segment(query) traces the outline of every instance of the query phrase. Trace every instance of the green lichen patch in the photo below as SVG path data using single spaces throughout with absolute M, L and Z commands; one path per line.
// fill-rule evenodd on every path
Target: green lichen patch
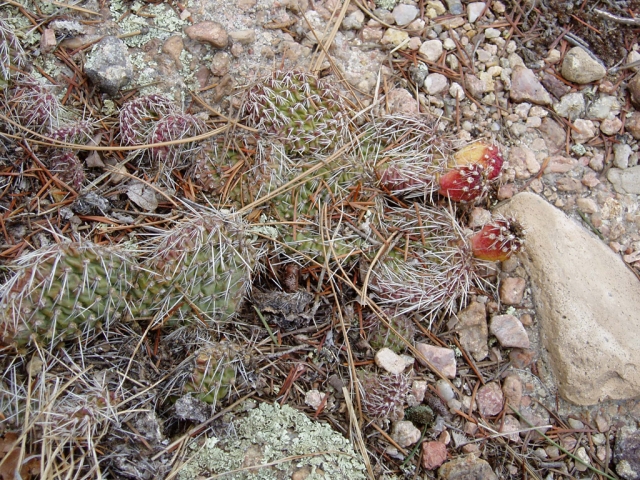
M 259 408 L 252 410 L 246 417 L 234 422 L 235 433 L 226 438 L 209 438 L 191 445 L 193 452 L 179 474 L 180 480 L 192 480 L 202 475 L 206 476 L 224 474 L 225 479 L 264 480 L 289 479 L 295 472 L 308 473 L 307 480 L 324 479 L 365 479 L 365 467 L 361 458 L 353 449 L 349 441 L 326 424 L 312 421 L 303 414 L 288 406 L 261 404 Z

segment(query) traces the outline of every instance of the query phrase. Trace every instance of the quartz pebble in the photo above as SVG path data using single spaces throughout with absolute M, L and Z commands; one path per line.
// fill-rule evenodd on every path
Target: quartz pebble
M 484 10 L 487 5 L 483 2 L 473 2 L 467 5 L 467 11 L 468 19 L 469 23 L 473 23 L 477 20 Z
M 378 351 L 375 356 L 375 362 L 377 366 L 392 374 L 399 374 L 403 372 L 407 366 L 405 360 L 390 349 L 385 347 Z
M 448 79 L 443 75 L 439 73 L 433 73 L 426 76 L 424 83 L 424 87 L 427 92 L 431 95 L 437 95 L 447 90 L 448 86 Z
M 480 361 L 487 357 L 488 353 L 488 328 L 486 318 L 485 305 L 478 302 L 470 302 L 472 303 L 458 314 L 458 322 L 455 327 L 455 331 L 459 334 L 460 342 L 464 349 L 470 353 L 476 361 Z
M 428 40 L 423 42 L 419 49 L 419 53 L 425 57 L 427 61 L 433 62 L 437 62 L 443 52 L 443 43 L 439 40 Z
M 396 24 L 400 26 L 404 26 L 409 24 L 417 17 L 420 12 L 418 8 L 412 5 L 403 4 L 399 4 L 393 9 L 392 13 Z

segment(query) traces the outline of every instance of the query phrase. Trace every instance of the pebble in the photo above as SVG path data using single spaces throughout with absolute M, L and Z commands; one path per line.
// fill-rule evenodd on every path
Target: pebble
M 232 31 L 228 34 L 232 41 L 244 45 L 249 45 L 255 42 L 256 38 L 256 34 L 254 30 L 250 29 L 242 30 Z
M 585 109 L 585 102 L 583 94 L 579 93 L 569 93 L 561 98 L 559 103 L 554 104 L 553 107 L 554 111 L 560 116 L 564 118 L 568 118 L 572 121 L 581 116 Z
M 463 8 L 462 4 L 460 0 L 446 0 L 449 12 L 454 15 L 459 15 L 463 13 Z
M 317 389 L 313 389 L 306 392 L 305 397 L 305 404 L 311 407 L 312 409 L 317 410 L 320 406 L 324 400 L 324 399 L 327 394 L 320 393 Z
M 427 61 L 433 62 L 437 62 L 443 52 L 443 45 L 441 41 L 436 39 L 437 40 L 428 40 L 423 43 L 419 49 L 419 53 L 425 57 Z
M 500 433 L 506 434 L 505 436 L 510 442 L 516 443 L 520 441 L 519 430 L 520 432 L 521 427 L 520 423 L 517 418 L 511 415 L 505 415 L 502 425 L 500 429 Z
M 403 4 L 399 4 L 393 9 L 392 13 L 396 24 L 400 26 L 408 25 L 410 23 L 417 17 L 420 12 L 418 8 L 412 5 Z
M 453 39 L 449 38 L 445 38 L 443 42 L 443 48 L 448 51 L 454 50 L 458 47 L 457 46 Z
M 396 443 L 402 447 L 407 447 L 414 444 L 420 440 L 421 435 L 421 431 L 413 425 L 412 421 L 398 421 L 392 426 L 391 437 Z
M 500 300 L 507 305 L 518 305 L 522 302 L 526 283 L 525 279 L 520 277 L 507 277 L 502 282 L 499 289 Z
M 615 117 L 612 119 L 606 119 L 601 122 L 600 127 L 601 132 L 606 135 L 612 135 L 616 134 L 621 130 L 622 126 L 622 122 L 619 118 Z
M 186 28 L 185 31 L 186 35 L 193 40 L 210 44 L 215 48 L 224 48 L 228 46 L 228 41 L 229 37 L 225 29 L 220 23 L 211 21 L 206 21 L 197 23 Z
M 568 51 L 565 55 L 562 65 L 561 73 L 565 79 L 575 83 L 582 84 L 590 83 L 604 78 L 607 72 L 605 67 L 597 60 L 593 58 L 581 47 L 574 47 Z
M 466 97 L 464 90 L 462 86 L 455 82 L 454 81 L 449 89 L 449 93 L 454 99 L 456 98 L 461 101 L 462 100 Z
M 166 39 L 162 47 L 162 52 L 170 56 L 174 62 L 178 70 L 182 70 L 182 63 L 180 59 L 181 54 L 184 48 L 184 43 L 181 35 L 173 35 Z
M 551 157 L 548 164 L 546 169 L 544 171 L 545 174 L 554 173 L 566 173 L 572 170 L 579 164 L 575 159 L 559 155 Z
M 407 365 L 404 359 L 390 349 L 385 347 L 378 351 L 375 355 L 375 362 L 377 366 L 392 374 L 399 374 L 403 372 L 407 366 Z
M 551 97 L 547 91 L 539 81 L 533 71 L 523 66 L 518 65 L 513 68 L 511 79 L 511 86 L 510 97 L 513 102 L 528 102 L 540 105 L 550 106 L 553 102 Z
M 440 373 L 448 378 L 455 378 L 456 374 L 456 362 L 454 350 L 446 348 L 438 347 L 421 343 L 416 343 L 416 348 Z M 419 356 L 418 361 L 426 366 Z
M 474 229 L 482 227 L 491 221 L 492 217 L 491 213 L 489 210 L 479 207 L 474 207 L 469 214 L 469 218 L 468 227 Z
M 342 28 L 346 30 L 359 30 L 363 27 L 365 19 L 365 14 L 359 9 L 354 11 L 345 17 L 342 23 Z
M 452 388 L 450 383 L 443 379 L 439 379 L 436 383 L 436 389 L 441 398 L 446 402 L 448 402 L 455 398 L 455 394 Z
M 381 42 L 384 34 L 383 29 L 379 27 L 375 27 L 365 26 L 362 31 L 362 38 L 363 42 L 373 43 L 377 42 Z
M 628 144 L 622 143 L 617 143 L 613 145 L 614 158 L 613 161 L 614 166 L 621 169 L 625 169 L 629 167 L 629 158 L 632 152 L 631 148 Z
M 515 368 L 523 369 L 528 367 L 533 362 L 536 357 L 535 351 L 531 350 L 513 349 L 509 354 L 509 358 L 512 365 Z
M 620 113 L 620 104 L 618 100 L 615 96 L 607 95 L 601 95 L 592 103 L 588 110 L 588 116 L 593 119 L 602 120 L 612 118 Z
M 494 39 L 500 37 L 501 33 L 500 30 L 493 28 L 488 28 L 484 30 L 485 37 L 487 40 Z
M 602 153 L 598 153 L 593 156 L 589 161 L 589 167 L 593 170 L 597 172 L 599 172 L 603 170 L 604 166 L 604 156 Z
M 582 190 L 582 183 L 579 179 L 575 178 L 567 177 L 563 177 L 556 180 L 556 187 L 559 191 L 570 192 L 577 192 Z
M 114 36 L 107 36 L 95 45 L 87 56 L 84 66 L 84 72 L 89 78 L 99 89 L 112 96 L 116 95 L 120 89 L 129 83 L 132 79 L 134 74 L 132 65 L 129 57 L 127 45 L 120 39 Z
M 223 77 L 228 74 L 229 70 L 230 62 L 230 55 L 226 52 L 219 51 L 215 54 L 212 60 L 210 68 L 212 74 L 219 77 Z
M 522 382 L 518 375 L 512 374 L 506 377 L 503 381 L 502 389 L 505 401 L 509 405 L 517 409 L 520 407 L 521 402 L 522 398 L 523 390 Z
M 596 202 L 591 198 L 581 198 L 576 199 L 576 205 L 580 211 L 586 214 L 592 214 L 598 212 L 598 206 Z
M 633 112 L 627 116 L 625 124 L 625 130 L 631 134 L 636 140 L 640 139 L 640 112 Z
M 575 130 L 572 129 L 571 134 L 572 139 L 577 143 L 584 144 L 596 136 L 597 132 L 595 124 L 590 120 L 576 119 L 574 123 Z
M 427 92 L 431 95 L 437 95 L 447 90 L 448 86 L 448 81 L 447 77 L 439 73 L 432 73 L 426 76 L 424 83 L 424 87 Z
M 529 348 L 530 344 L 527 332 L 522 324 L 515 316 L 506 314 L 492 317 L 489 327 L 490 333 L 496 337 L 500 343 L 502 347 Z
M 50 53 L 54 50 L 57 45 L 56 35 L 55 34 L 55 30 L 51 28 L 45 28 L 41 36 L 40 41 L 40 48 L 41 52 L 46 53 Z
M 402 44 L 408 42 L 409 36 L 406 31 L 398 30 L 394 28 L 390 28 L 385 31 L 383 36 L 379 42 L 383 45 L 391 45 L 397 47 Z
M 591 463 L 590 464 L 590 459 L 588 454 L 586 451 L 585 447 L 580 447 L 576 450 L 575 455 L 579 459 L 575 461 L 575 467 L 577 471 L 582 472 L 586 471 L 589 467 Z
M 640 431 L 635 428 L 627 426 L 623 426 L 617 433 L 614 451 L 614 461 L 616 464 L 616 472 L 622 477 L 627 480 L 636 479 L 640 476 L 640 455 L 637 454 L 640 450 Z
M 640 74 L 638 74 L 628 83 L 628 87 L 631 94 L 631 99 L 635 106 L 640 105 Z
M 455 330 L 459 336 L 461 346 L 468 352 L 469 352 L 476 361 L 480 361 L 487 357 L 489 353 L 488 348 L 488 328 L 486 318 L 485 305 L 478 302 L 471 302 L 470 305 L 458 313 L 458 322 L 455 327 Z
M 418 403 L 422 403 L 424 399 L 427 388 L 427 382 L 422 380 L 415 380 L 412 384 L 411 392 Z
M 612 184 L 616 192 L 624 194 L 640 194 L 640 166 L 625 168 L 627 169 L 611 168 L 607 174 L 607 178 Z
M 476 98 L 481 98 L 482 94 L 485 93 L 485 83 L 476 76 L 471 74 L 467 74 L 469 75 L 465 75 L 465 85 L 467 89 L 472 96 Z
M 487 4 L 483 2 L 472 2 L 467 5 L 468 22 L 472 24 L 477 20 L 484 10 Z
M 447 458 L 447 449 L 445 445 L 438 441 L 425 441 L 422 445 L 422 465 L 425 470 L 433 470 L 442 465 Z
M 442 465 L 438 470 L 438 478 L 441 480 L 459 480 L 463 479 L 486 480 L 499 480 L 488 462 L 477 457 L 475 453 L 460 456 Z M 469 445 L 478 447 L 474 443 Z
M 411 115 L 415 115 L 419 114 L 419 105 L 414 96 L 407 90 L 403 88 L 393 88 L 387 95 L 387 101 L 389 108 L 389 114 Z
M 480 414 L 485 417 L 498 415 L 502 410 L 504 403 L 504 396 L 499 384 L 496 382 L 491 382 L 479 388 L 476 396 L 476 400 Z
M 531 149 L 524 145 L 520 146 L 514 147 L 509 151 L 509 165 L 514 169 L 515 173 L 516 179 L 528 179 L 534 174 L 538 173 L 541 167 L 540 163 L 536 159 L 535 154 Z

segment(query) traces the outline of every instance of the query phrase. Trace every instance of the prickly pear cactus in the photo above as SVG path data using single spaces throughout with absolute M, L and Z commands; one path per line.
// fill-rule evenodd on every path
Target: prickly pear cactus
M 53 344 L 77 337 L 97 327 L 107 325 L 122 316 L 130 307 L 126 300 L 132 279 L 137 271 L 137 264 L 131 255 L 122 249 L 86 244 L 67 243 L 40 249 L 18 259 L 14 266 L 18 273 L 2 287 L 0 310 L 0 343 L 22 348 L 32 341 L 39 345 Z
M 402 338 L 397 335 L 379 320 L 375 314 L 371 313 L 365 319 L 365 329 L 367 330 L 369 343 L 375 350 L 379 350 L 383 348 L 389 348 L 399 354 L 405 351 L 406 347 L 406 342 L 412 344 L 416 333 L 416 328 L 412 319 L 406 315 L 398 314 L 394 311 L 390 309 L 385 309 L 385 313 L 393 329 L 399 333 Z
M 295 71 L 276 71 L 269 77 L 259 82 L 248 92 L 243 111 L 249 125 L 254 127 L 267 136 L 283 144 L 288 154 L 300 156 L 315 153 L 328 153 L 348 137 L 348 125 L 347 110 L 336 89 L 327 82 L 311 74 Z
M 235 382 L 236 376 L 236 367 L 234 360 L 240 352 L 239 346 L 227 341 L 223 341 L 210 344 L 197 353 L 193 370 L 184 386 L 185 393 L 191 393 L 202 401 L 213 404 L 225 397 Z

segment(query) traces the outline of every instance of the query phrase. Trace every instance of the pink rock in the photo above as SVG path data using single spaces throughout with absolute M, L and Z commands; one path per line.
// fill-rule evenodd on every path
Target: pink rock
M 566 173 L 570 171 L 577 166 L 578 163 L 577 160 L 568 157 L 560 156 L 552 156 L 544 172 L 545 174 L 552 173 Z
M 518 277 L 507 277 L 501 283 L 499 291 L 501 302 L 507 305 L 518 305 L 522 302 L 526 283 L 525 279 Z
M 422 465 L 425 470 L 434 470 L 444 463 L 447 458 L 447 451 L 446 447 L 443 443 L 436 441 L 422 442 Z
M 520 407 L 521 402 L 522 398 L 523 390 L 522 382 L 518 376 L 513 374 L 506 377 L 503 382 L 502 389 L 505 400 L 507 404 L 517 409 Z
M 607 135 L 613 135 L 619 132 L 622 127 L 622 121 L 616 117 L 612 119 L 606 119 L 601 122 L 600 128 L 601 132 Z
M 537 78 L 533 71 L 523 66 L 518 65 L 514 67 L 511 79 L 511 85 L 510 98 L 515 102 L 529 102 L 540 105 L 545 105 L 550 106 L 553 102 L 550 95 Z
M 502 425 L 500 429 L 500 433 L 507 434 L 506 437 L 508 440 L 515 443 L 520 441 L 519 433 L 518 433 L 521 428 L 521 426 L 517 418 L 511 415 L 505 415 Z
M 391 89 L 387 95 L 387 101 L 389 108 L 389 114 L 399 114 L 414 115 L 419 113 L 418 101 L 405 89 L 401 88 Z
M 454 350 L 446 348 L 438 347 L 421 343 L 417 343 L 416 348 L 427 360 L 445 376 L 449 378 L 455 378 L 456 374 L 456 362 Z M 426 365 L 419 356 L 418 359 L 419 362 L 426 366 Z
M 582 190 L 582 184 L 580 180 L 576 178 L 566 177 L 562 177 L 557 180 L 556 185 L 557 189 L 564 192 L 578 192 Z
M 488 354 L 488 329 L 486 319 L 485 306 L 478 302 L 473 302 L 466 308 L 458 313 L 458 322 L 455 327 L 455 331 L 459 334 L 461 346 L 473 356 L 476 361 L 482 361 Z
M 490 382 L 479 389 L 477 393 L 476 400 L 480 414 L 485 417 L 498 415 L 502 410 L 504 402 L 504 396 L 499 384 L 496 382 Z
M 523 349 L 513 349 L 509 354 L 509 358 L 513 367 L 515 368 L 522 369 L 527 368 L 534 360 L 536 355 L 533 350 Z
M 530 344 L 527 332 L 521 322 L 514 315 L 499 315 L 493 317 L 491 320 L 489 330 L 498 340 L 502 347 L 529 348 Z

